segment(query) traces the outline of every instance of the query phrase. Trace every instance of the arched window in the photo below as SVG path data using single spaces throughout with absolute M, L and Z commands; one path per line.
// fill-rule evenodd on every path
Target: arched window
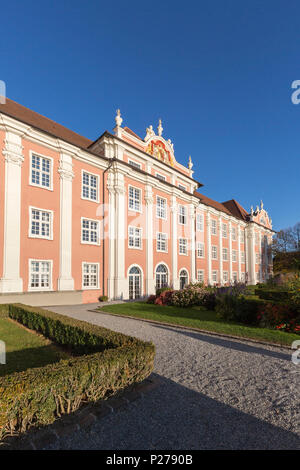
M 156 289 L 167 286 L 168 284 L 168 271 L 166 266 L 162 264 L 161 264 L 157 266 L 156 271 Z
M 186 270 L 184 269 L 183 268 L 180 272 L 179 279 L 180 277 L 180 289 L 183 289 L 188 283 L 188 274 Z
M 133 300 L 141 297 L 141 271 L 137 266 L 133 266 L 129 271 L 129 299 Z

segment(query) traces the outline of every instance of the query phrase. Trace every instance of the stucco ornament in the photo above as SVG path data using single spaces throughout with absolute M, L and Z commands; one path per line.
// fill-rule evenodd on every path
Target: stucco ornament
M 160 118 L 159 120 L 159 124 L 157 129 L 158 133 L 158 136 L 162 136 L 163 130 L 162 124 L 162 120 Z
M 151 124 L 146 130 L 146 134 L 145 141 L 149 140 L 149 139 L 155 135 L 153 128 L 153 127 Z
M 193 162 L 192 161 L 191 156 L 189 156 L 189 160 L 188 165 L 189 170 L 192 170 L 193 166 Z
M 122 120 L 120 109 L 117 109 L 116 111 L 116 115 L 115 120 L 117 127 L 120 127 L 122 125 L 123 119 Z

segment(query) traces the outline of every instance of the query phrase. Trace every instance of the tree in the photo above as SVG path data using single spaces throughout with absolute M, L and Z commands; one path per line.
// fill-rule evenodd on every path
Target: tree
M 300 251 L 300 222 L 297 222 L 294 227 L 293 226 L 291 231 L 292 241 L 294 245 L 294 247 L 293 249 L 297 251 Z
M 279 252 L 283 252 L 285 253 L 294 249 L 294 241 L 292 233 L 292 228 L 286 228 L 288 229 L 283 229 L 276 233 L 276 234 L 273 240 L 273 251 L 275 254 Z

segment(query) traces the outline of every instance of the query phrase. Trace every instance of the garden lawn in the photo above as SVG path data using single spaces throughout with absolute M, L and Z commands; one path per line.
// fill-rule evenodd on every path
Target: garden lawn
M 162 306 L 140 302 L 129 303 L 110 305 L 98 308 L 99 311 L 115 314 L 150 320 L 188 327 L 197 328 L 203 330 L 258 340 L 267 342 L 280 344 L 286 346 L 291 346 L 292 341 L 300 339 L 299 335 L 279 331 L 265 328 L 253 327 L 242 324 L 227 322 L 218 318 L 215 312 L 206 310 L 202 307 L 194 307 L 184 308 L 169 306 Z
M 42 336 L 29 331 L 9 318 L 5 317 L 0 319 L 0 340 L 3 340 L 6 344 L 6 364 L 4 365 L 0 364 L 0 377 L 14 372 L 18 372 L 23 371 L 29 368 L 40 367 L 69 357 L 71 356 Z

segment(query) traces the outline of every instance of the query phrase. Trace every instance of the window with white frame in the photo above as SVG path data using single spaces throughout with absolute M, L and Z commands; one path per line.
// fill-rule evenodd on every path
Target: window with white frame
M 236 228 L 234 227 L 233 226 L 231 231 L 232 233 L 232 241 L 236 241 Z
M 227 248 L 223 248 L 223 261 L 227 261 L 228 259 L 228 250 Z
M 228 282 L 228 277 L 229 279 L 228 272 L 229 271 L 223 271 L 223 281 L 224 283 Z
M 197 242 L 197 257 L 200 258 L 204 258 L 204 243 L 202 242 Z
M 205 270 L 199 269 L 197 271 L 197 281 L 200 282 L 204 282 L 204 271 Z
M 204 229 L 204 219 L 203 214 L 197 214 L 196 219 L 196 230 L 199 231 L 203 231 Z
M 136 162 L 132 160 L 129 160 L 128 163 L 133 167 L 139 169 L 141 169 L 141 164 Z
M 81 242 L 85 244 L 93 244 L 98 245 L 100 244 L 99 227 L 99 221 L 95 220 L 82 218 L 81 221 Z
M 166 199 L 161 197 L 157 196 L 156 201 L 157 202 L 156 207 L 156 214 L 157 218 L 166 219 L 167 211 L 166 213 L 166 208 L 167 204 Z
M 167 252 L 167 234 L 159 232 L 157 234 L 157 251 L 160 252 Z
M 166 177 L 165 176 L 158 173 L 156 173 L 156 177 L 162 181 L 166 181 Z
M 212 245 L 211 250 L 212 248 L 212 259 L 215 260 L 217 259 L 217 246 Z
M 97 263 L 83 263 L 82 268 L 82 285 L 83 289 L 98 289 L 99 287 L 99 264 Z
M 179 224 L 184 225 L 186 225 L 187 221 L 187 210 L 186 206 L 180 205 L 179 206 Z
M 94 201 L 97 202 L 98 200 L 98 175 L 96 175 L 83 171 L 82 174 L 82 198 L 88 200 Z
M 140 212 L 141 210 L 141 190 L 137 188 L 130 186 L 129 187 L 129 191 L 128 204 L 129 210 Z
M 52 239 L 52 221 L 53 215 L 52 211 L 45 211 L 40 209 L 34 208 L 30 208 L 30 237 L 49 239 Z
M 232 250 L 232 261 L 235 262 L 237 261 L 237 250 Z
M 240 244 L 244 243 L 244 237 L 245 233 L 244 235 L 244 230 L 241 230 L 240 233 Z
M 218 281 L 218 271 L 214 270 L 212 272 L 212 279 L 213 283 L 217 283 Z
M 49 158 L 43 157 L 32 153 L 31 160 L 31 184 L 37 186 L 44 188 L 51 189 L 52 181 L 52 160 Z
M 186 191 L 186 187 L 180 184 L 178 184 L 178 188 L 182 190 Z
M 29 260 L 29 290 L 50 290 L 52 282 L 52 262 L 47 260 Z
M 245 251 L 241 251 L 241 263 L 245 263 Z
M 217 221 L 213 219 L 211 221 L 211 234 L 213 235 L 217 235 Z
M 136 248 L 140 249 L 142 246 L 142 229 L 138 227 L 130 226 L 128 228 L 128 242 L 129 248 Z
M 242 272 L 241 275 L 241 281 L 244 282 L 245 282 L 245 272 Z
M 185 238 L 179 238 L 179 254 L 186 255 L 187 255 L 187 239 Z
M 223 223 L 222 226 L 222 236 L 223 238 L 227 238 L 227 224 Z
M 233 277 L 233 281 L 236 282 L 237 282 L 238 279 L 237 272 L 233 272 L 232 277 Z

